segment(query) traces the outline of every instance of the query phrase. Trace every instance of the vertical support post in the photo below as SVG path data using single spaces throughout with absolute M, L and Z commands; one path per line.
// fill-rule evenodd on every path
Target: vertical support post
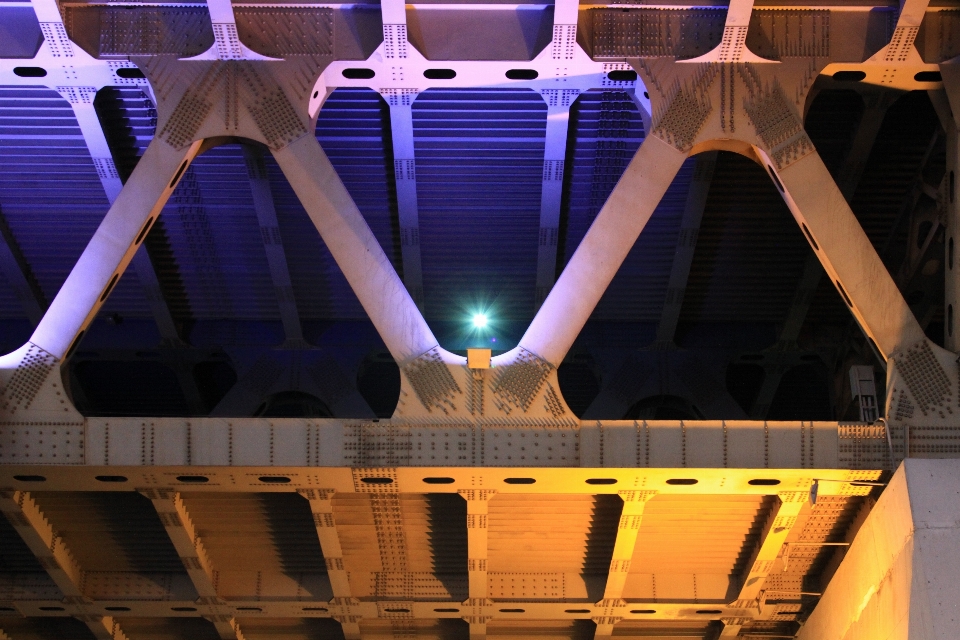
M 470 640 L 484 640 L 486 636 L 487 617 L 484 608 L 489 602 L 487 562 L 488 556 L 488 521 L 489 501 L 496 495 L 496 490 L 484 490 L 462 490 L 458 492 L 467 502 L 468 575 L 469 585 L 469 598 L 464 604 L 474 609 L 465 618 L 470 626 Z
M 287 345 L 296 346 L 304 342 L 301 322 L 297 307 L 282 238 L 280 233 L 276 210 L 262 154 L 259 148 L 245 143 L 242 148 L 255 209 L 272 282 L 276 295 Z
M 424 302 L 422 268 L 419 229 L 419 224 L 412 105 L 417 96 L 417 89 L 385 89 L 381 91 L 389 105 L 394 163 L 395 186 L 397 197 L 404 284 L 417 306 L 422 310 Z M 386 14 L 388 1 L 383 4 Z
M 657 330 L 656 342 L 663 348 L 672 345 L 695 252 L 696 243 L 716 164 L 718 152 L 710 151 L 696 156 L 693 178 L 690 184 L 680 228 L 679 236 L 669 279 L 666 298 Z
M 347 640 L 360 640 L 359 616 L 350 615 L 349 609 L 351 605 L 359 604 L 359 601 L 353 598 L 347 572 L 343 562 L 343 554 L 340 537 L 334 517 L 332 499 L 335 493 L 333 489 L 302 489 L 297 492 L 308 500 L 324 558 L 335 601 L 347 610 L 346 615 L 337 616 Z
M 550 48 L 552 58 L 558 66 L 568 64 L 575 58 L 577 47 L 576 41 L 579 9 L 579 3 L 575 0 L 556 0 L 554 8 L 554 19 L 553 36 Z
M 622 597 L 635 549 L 645 507 L 648 501 L 657 495 L 657 491 L 619 491 L 623 504 L 609 570 L 602 600 L 596 605 L 611 609 L 623 604 Z M 614 616 L 607 616 L 595 619 L 596 629 L 594 638 L 610 638 L 618 618 Z
M 410 48 L 407 35 L 406 6 L 404 0 L 382 0 L 381 5 L 383 32 L 383 56 L 390 64 L 393 77 L 403 81 L 405 61 L 408 57 Z
M 548 106 L 543 168 L 536 290 L 536 308 L 540 306 L 555 282 L 562 192 L 564 177 L 570 106 L 578 94 L 578 90 L 549 89 L 540 91 Z

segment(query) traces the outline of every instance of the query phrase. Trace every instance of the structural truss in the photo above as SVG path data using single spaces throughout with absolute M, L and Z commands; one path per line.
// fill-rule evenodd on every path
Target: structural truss
M 3 267 L 36 327 L 25 345 L 0 360 L 0 638 L 430 638 L 793 637 L 816 605 L 892 470 L 906 457 L 948 457 L 960 454 L 960 373 L 951 325 L 943 348 L 929 339 L 846 202 L 859 174 L 854 161 L 835 182 L 803 126 L 803 116 L 818 77 L 847 78 L 897 91 L 929 90 L 943 117 L 950 174 L 937 196 L 947 212 L 946 234 L 952 247 L 957 222 L 953 174 L 960 93 L 960 10 L 910 0 L 898 6 L 759 5 L 743 0 L 720 6 L 457 4 L 365 4 L 81 3 L 5 2 L 0 14 L 0 85 L 51 88 L 70 104 L 111 207 L 55 298 L 46 306 L 6 244 Z M 683 224 L 695 233 L 717 151 L 734 151 L 761 165 L 784 200 L 823 270 L 887 369 L 883 418 L 873 422 L 581 420 L 567 407 L 556 371 L 687 158 L 699 158 Z M 84 417 L 74 407 L 60 372 L 130 264 L 147 284 L 160 333 L 176 342 L 177 328 L 140 246 L 199 154 L 244 140 L 244 156 L 287 345 L 304 341 L 296 305 L 264 163 L 271 154 L 401 371 L 400 400 L 391 419 L 251 418 L 256 386 L 237 386 L 211 418 Z M 435 88 L 509 88 L 537 92 L 547 108 L 536 278 L 538 311 L 516 346 L 480 370 L 441 346 L 423 316 L 424 292 L 412 107 L 418 95 Z M 557 244 L 570 106 L 582 93 L 605 88 L 626 92 L 640 111 L 647 136 L 558 278 Z M 372 87 L 389 105 L 402 259 L 401 278 L 314 136 L 318 114 L 335 88 Z M 157 109 L 156 135 L 124 184 L 93 105 L 99 89 L 137 86 Z M 667 300 L 658 340 L 671 341 L 680 306 Z M 680 259 L 669 279 L 680 291 L 691 268 Z M 947 273 L 948 324 L 958 286 Z

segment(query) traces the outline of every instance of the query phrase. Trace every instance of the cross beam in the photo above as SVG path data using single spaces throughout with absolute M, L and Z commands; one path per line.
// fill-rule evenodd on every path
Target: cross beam
M 76 608 L 75 616 L 85 623 L 98 640 L 128 640 L 115 617 L 98 615 L 92 611 L 91 602 L 83 593 L 84 571 L 79 565 L 62 537 L 53 527 L 29 491 L 1 491 L 0 496 L 0 510 L 35 556 L 65 597 L 64 601 L 72 603 Z
M 158 515 L 199 597 L 198 601 L 212 606 L 217 612 L 206 617 L 215 627 L 220 638 L 227 640 L 242 640 L 239 635 L 237 622 L 223 606 L 227 603 L 218 596 L 216 588 L 216 580 L 211 561 L 198 532 L 186 508 L 181 494 L 173 489 L 144 489 L 139 492 L 150 500 Z

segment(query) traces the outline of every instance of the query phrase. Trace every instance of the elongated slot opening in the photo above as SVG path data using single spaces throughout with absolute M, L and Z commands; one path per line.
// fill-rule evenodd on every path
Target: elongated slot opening
M 153 217 L 149 217 L 139 233 L 135 241 L 135 245 L 139 245 L 141 243 L 152 226 L 153 221 Z
M 116 272 L 111 279 L 108 285 L 102 294 L 99 300 L 101 303 L 105 301 L 111 292 L 114 286 L 119 278 L 120 274 Z
M 848 307 L 853 308 L 852 302 L 847 293 L 839 281 L 840 280 L 835 280 L 835 284 L 837 288 Z
M 175 187 L 188 165 L 190 161 L 184 160 L 173 178 L 169 184 L 169 188 L 172 189 Z

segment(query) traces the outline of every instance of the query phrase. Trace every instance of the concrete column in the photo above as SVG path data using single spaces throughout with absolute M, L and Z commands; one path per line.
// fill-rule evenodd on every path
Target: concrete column
M 960 460 L 907 459 L 903 462 L 861 528 L 815 609 L 797 636 L 798 640 L 928 640 L 954 637 L 960 609 L 960 502 Z

